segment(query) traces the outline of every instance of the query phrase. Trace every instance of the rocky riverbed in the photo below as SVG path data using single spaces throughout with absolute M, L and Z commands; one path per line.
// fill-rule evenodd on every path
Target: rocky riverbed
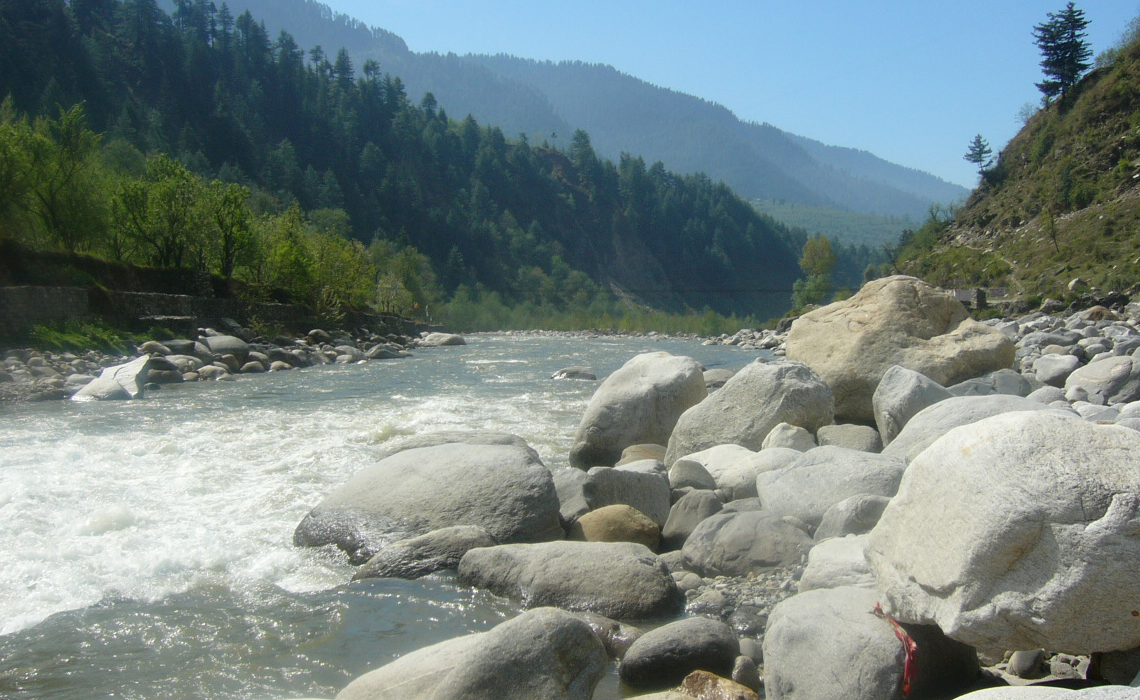
M 1061 317 L 1040 312 L 978 324 L 951 296 L 908 277 L 870 283 L 856 297 L 800 317 L 785 334 L 750 331 L 708 342 L 752 345 L 788 359 L 754 362 L 738 372 L 712 378 L 692 359 L 654 352 L 636 357 L 601 383 L 585 412 L 570 457 L 571 469 L 500 480 L 478 461 L 497 449 L 522 464 L 533 464 L 528 447 L 507 436 L 452 435 L 410 445 L 327 496 L 298 528 L 298 544 L 335 544 L 353 555 L 366 543 L 412 561 L 458 567 L 460 581 L 523 603 L 623 619 L 684 617 L 640 635 L 619 622 L 570 617 L 564 624 L 592 626 L 631 692 L 658 691 L 643 697 L 900 698 L 1029 698 L 1063 694 L 1092 698 L 1136 698 L 1140 693 L 1140 626 L 1134 608 L 1139 596 L 1140 536 L 1136 527 L 1140 498 L 1140 423 L 1139 307 L 1093 308 Z M 391 523 L 411 523 L 425 511 L 421 493 L 384 494 L 368 484 L 410 483 L 441 469 L 453 470 L 461 458 L 466 466 L 449 472 L 445 511 L 453 514 L 473 491 L 487 494 L 478 512 L 458 518 L 481 528 L 497 545 L 449 535 L 450 516 L 414 526 L 431 534 L 390 544 Z M 504 666 L 491 684 L 497 697 L 527 697 L 527 688 L 543 687 L 547 697 L 590 698 L 595 661 L 544 666 L 517 678 Z M 440 654 L 434 647 L 411 655 L 348 686 L 342 697 L 385 697 Z M 532 499 L 529 516 L 558 510 L 568 541 L 533 524 L 516 530 L 520 499 Z M 444 681 L 425 684 L 414 697 L 470 683 L 460 664 L 449 665 Z M 552 692 L 551 677 L 575 679 Z M 558 657 L 563 641 L 550 641 L 548 652 Z
M 960 698 L 995 700 L 1069 695 L 1079 698 L 1140 698 L 1140 467 L 1140 330 L 1137 304 L 975 323 L 953 297 L 911 278 L 895 277 L 869 284 L 854 297 L 802 316 L 784 333 L 750 330 L 708 342 L 753 347 L 786 359 L 755 361 L 737 372 L 708 371 L 692 359 L 660 353 L 638 355 L 600 384 L 584 413 L 565 468 L 550 471 L 527 442 L 507 433 L 436 431 L 395 444 L 314 505 L 293 534 L 297 546 L 335 547 L 360 567 L 358 577 L 416 577 L 454 568 L 458 582 L 515 601 L 529 611 L 486 632 L 463 636 L 408 654 L 349 683 L 337 698 L 591 698 L 608 665 L 617 664 L 628 695 L 657 698 Z M 234 376 L 273 348 L 313 362 L 361 362 L 375 346 L 402 353 L 429 339 L 305 338 L 263 347 L 227 333 L 205 332 L 195 341 L 210 353 L 181 369 L 183 382 L 209 365 Z M 197 356 L 166 345 L 147 349 L 152 363 Z M 104 364 L 98 359 L 75 357 L 64 364 L 77 370 Z M 20 357 L 16 370 L 31 373 L 30 357 Z M 245 359 L 232 338 L 250 346 Z
M 315 329 L 303 336 L 266 339 L 230 320 L 223 330 L 203 327 L 196 338 L 152 340 L 140 344 L 130 356 L 95 350 L 76 352 L 56 352 L 22 348 L 3 350 L 0 362 L 0 401 L 28 401 L 91 397 L 102 398 L 134 398 L 141 392 L 131 384 L 138 383 L 142 392 L 159 390 L 164 386 L 188 382 L 218 380 L 231 381 L 242 375 L 284 371 L 331 364 L 346 364 L 405 358 L 416 347 L 436 347 L 465 342 L 459 335 L 427 332 L 415 338 L 396 334 L 379 334 L 362 329 L 352 333 L 342 330 L 331 332 Z M 144 357 L 149 359 L 124 370 L 116 370 Z M 119 382 L 106 383 L 95 380 L 112 378 L 116 374 Z

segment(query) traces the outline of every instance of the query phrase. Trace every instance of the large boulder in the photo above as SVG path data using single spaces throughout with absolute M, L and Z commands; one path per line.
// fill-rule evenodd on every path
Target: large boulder
M 201 339 L 204 344 L 208 347 L 209 351 L 215 355 L 221 356 L 226 355 L 233 355 L 240 364 L 244 364 L 248 358 L 250 351 L 248 343 L 240 338 L 230 335 L 213 335 Z
M 945 386 L 1014 365 L 1015 345 L 1004 333 L 974 321 L 956 297 L 913 277 L 893 276 L 869 282 L 852 297 L 802 315 L 792 325 L 786 341 L 786 358 L 806 364 L 819 373 L 835 392 L 835 412 L 837 420 L 870 423 L 874 420 L 871 397 L 887 369 L 896 364 L 918 372 Z
M 891 623 L 875 614 L 879 596 L 876 590 L 859 587 L 838 587 L 807 591 L 782 601 L 771 611 L 763 643 L 766 697 L 778 700 L 902 700 L 906 654 Z M 974 649 L 945 638 L 936 627 L 906 625 L 905 632 L 916 644 L 910 690 L 913 697 L 954 697 L 976 680 L 980 671 Z
M 780 423 L 789 423 L 813 432 L 822 426 L 833 423 L 833 402 L 831 390 L 821 377 L 805 365 L 794 363 L 768 363 L 754 362 L 742 369 L 719 390 L 700 403 L 686 411 L 679 419 L 667 445 L 666 464 L 671 466 L 677 459 L 718 445 L 733 444 L 758 452 L 769 432 Z
M 150 356 L 142 356 L 127 363 L 105 368 L 99 376 L 84 386 L 71 397 L 72 401 L 115 400 L 141 398 L 144 394 L 144 386 L 147 382 L 150 363 Z
M 515 544 L 470 550 L 460 562 L 458 579 L 461 584 L 485 588 L 496 594 L 519 602 L 525 607 L 552 605 L 570 610 L 588 611 L 618 619 L 635 619 L 667 616 L 676 613 L 683 603 L 683 597 L 665 566 L 649 549 L 641 544 L 561 541 L 536 544 Z
M 331 493 L 307 515 L 295 530 L 294 543 L 300 546 L 321 546 L 332 543 L 346 551 L 354 562 L 364 562 L 390 541 L 454 525 L 474 525 L 482 528 L 499 543 L 557 540 L 564 536 L 559 517 L 559 503 L 552 476 L 530 450 L 511 445 L 478 445 L 450 443 L 402 451 L 360 471 Z
M 497 544 L 485 530 L 476 526 L 462 525 L 432 531 L 424 535 L 396 542 L 386 547 L 355 572 L 353 580 L 369 578 L 392 578 L 415 579 L 443 569 L 456 569 L 462 557 L 468 550 L 478 547 L 488 547 Z
M 760 473 L 756 478 L 757 494 L 766 511 L 781 516 L 793 516 L 815 528 L 819 526 L 826 512 L 834 505 L 852 496 L 868 494 L 890 497 L 896 493 L 907 464 L 900 458 L 828 446 L 810 450 L 784 469 Z
M 620 458 L 625 447 L 643 443 L 666 444 L 678 419 L 685 410 L 701 402 L 707 395 L 701 365 L 691 358 L 656 352 L 636 356 L 608 377 L 596 390 L 582 418 L 570 454 L 570 465 L 583 469 L 598 466 L 613 466 Z
M 671 503 L 669 481 L 660 474 L 640 470 L 634 463 L 621 467 L 594 467 L 587 472 L 577 469 L 562 469 L 555 474 L 554 481 L 559 499 L 562 517 L 570 523 L 588 512 L 608 506 L 622 504 L 633 507 L 648 517 L 659 526 L 663 526 L 668 519 Z
M 905 621 L 936 624 L 953 638 L 984 650 L 1043 648 L 1070 653 L 1122 650 L 1140 646 L 1140 618 L 1135 613 L 1140 594 L 1136 565 L 1140 560 L 1140 472 L 1135 463 L 1140 450 L 1140 433 L 1119 427 L 1098 425 L 1062 413 L 1039 411 L 1002 414 L 949 432 L 912 460 L 898 492 L 872 531 L 867 556 L 886 601 L 888 612 Z
M 1076 389 L 1083 390 L 1087 395 L 1089 402 L 1100 405 L 1132 402 L 1140 399 L 1140 358 L 1129 356 L 1116 356 L 1095 361 L 1072 372 L 1065 381 L 1064 386 L 1067 392 Z
M 448 333 L 432 332 L 419 340 L 418 344 L 422 347 L 437 347 L 460 346 L 467 344 L 464 338 L 460 335 Z
M 472 634 L 425 647 L 355 679 L 336 696 L 336 700 L 529 700 L 537 698 L 589 700 L 608 667 L 608 656 L 602 642 L 588 624 L 576 615 L 552 608 L 541 608 L 526 612 L 486 632 Z
M 946 388 L 922 374 L 898 365 L 894 365 L 886 370 L 872 396 L 872 406 L 877 427 L 884 446 L 893 441 L 913 416 L 930 406 L 953 396 Z
M 802 530 L 778 516 L 759 510 L 723 513 L 710 516 L 699 523 L 685 541 L 682 551 L 701 576 L 740 576 L 768 571 L 775 568 L 798 565 L 813 545 L 811 538 Z
M 907 422 L 906 426 L 891 443 L 884 448 L 883 455 L 903 458 L 909 462 L 939 438 L 954 428 L 976 422 L 985 418 L 1005 413 L 1023 411 L 1047 411 L 1058 412 L 1055 408 L 1027 398 L 1004 395 L 952 397 L 922 410 Z
M 703 617 L 693 617 L 673 622 L 646 633 L 633 643 L 620 663 L 619 674 L 625 684 L 638 688 L 661 688 L 677 685 L 692 671 L 703 670 L 725 677 L 731 676 L 735 659 L 740 653 L 739 643 L 732 629 L 723 622 Z

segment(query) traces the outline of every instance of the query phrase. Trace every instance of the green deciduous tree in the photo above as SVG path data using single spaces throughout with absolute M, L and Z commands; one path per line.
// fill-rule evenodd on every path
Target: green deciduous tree
M 101 138 L 88 128 L 82 104 L 60 112 L 58 119 L 38 118 L 31 133 L 25 132 L 25 139 L 28 193 L 23 206 L 48 237 L 64 249 L 72 252 L 88 249 L 105 229 L 106 211 L 97 156 Z
M 1067 92 L 1091 66 L 1092 51 L 1087 41 L 1085 30 L 1089 23 L 1082 10 L 1077 9 L 1071 0 L 1060 13 L 1048 13 L 1048 20 L 1034 27 L 1033 32 L 1035 42 L 1042 53 L 1041 66 L 1046 78 L 1037 85 L 1048 101 Z
M 823 302 L 832 291 L 831 274 L 836 262 L 835 252 L 831 240 L 823 236 L 817 236 L 806 240 L 799 263 L 802 270 L 807 277 L 797 280 L 793 285 L 793 305 L 798 308 L 811 304 Z
M 148 159 L 146 179 L 129 181 L 122 185 L 113 202 L 113 222 L 121 236 L 132 243 L 148 263 L 158 267 L 180 267 L 190 263 L 202 270 L 208 267 L 208 246 L 211 224 L 206 203 L 206 187 L 202 181 L 178 162 L 165 155 L 157 155 Z

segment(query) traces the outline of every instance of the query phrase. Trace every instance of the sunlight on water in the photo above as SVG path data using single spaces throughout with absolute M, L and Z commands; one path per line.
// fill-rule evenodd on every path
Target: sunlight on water
M 254 698 L 319 693 L 331 696 L 351 677 L 418 646 L 490 626 L 516 612 L 512 606 L 439 580 L 346 586 L 353 571 L 338 552 L 293 548 L 292 533 L 298 522 L 325 494 L 375 459 L 390 442 L 409 435 L 453 429 L 512 432 L 526 438 L 550 468 L 563 468 L 577 422 L 597 383 L 549 380 L 553 371 L 569 365 L 588 365 L 602 378 L 641 351 L 663 349 L 696 357 L 707 365 L 739 368 L 756 356 L 740 350 L 669 341 L 473 336 L 468 347 L 417 350 L 416 358 L 244 377 L 236 381 L 176 386 L 127 403 L 60 403 L 0 407 L 0 697 L 137 697 Z M 345 655 L 345 645 L 368 642 Z

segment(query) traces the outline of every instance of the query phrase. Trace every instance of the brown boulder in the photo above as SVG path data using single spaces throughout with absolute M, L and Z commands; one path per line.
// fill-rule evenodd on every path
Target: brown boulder
M 868 282 L 855 296 L 805 314 L 793 323 L 787 339 L 787 359 L 807 364 L 829 384 L 834 392 L 836 420 L 874 424 L 872 397 L 882 375 L 895 364 L 923 374 L 944 387 L 1000 369 L 1013 367 L 1016 346 L 1004 333 L 971 320 L 967 311 L 953 295 L 910 276 L 894 276 Z
M 642 544 L 654 551 L 658 549 L 660 542 L 660 527 L 643 513 L 628 505 L 616 504 L 603 507 L 583 515 L 571 526 L 568 539 L 592 542 L 632 542 Z

